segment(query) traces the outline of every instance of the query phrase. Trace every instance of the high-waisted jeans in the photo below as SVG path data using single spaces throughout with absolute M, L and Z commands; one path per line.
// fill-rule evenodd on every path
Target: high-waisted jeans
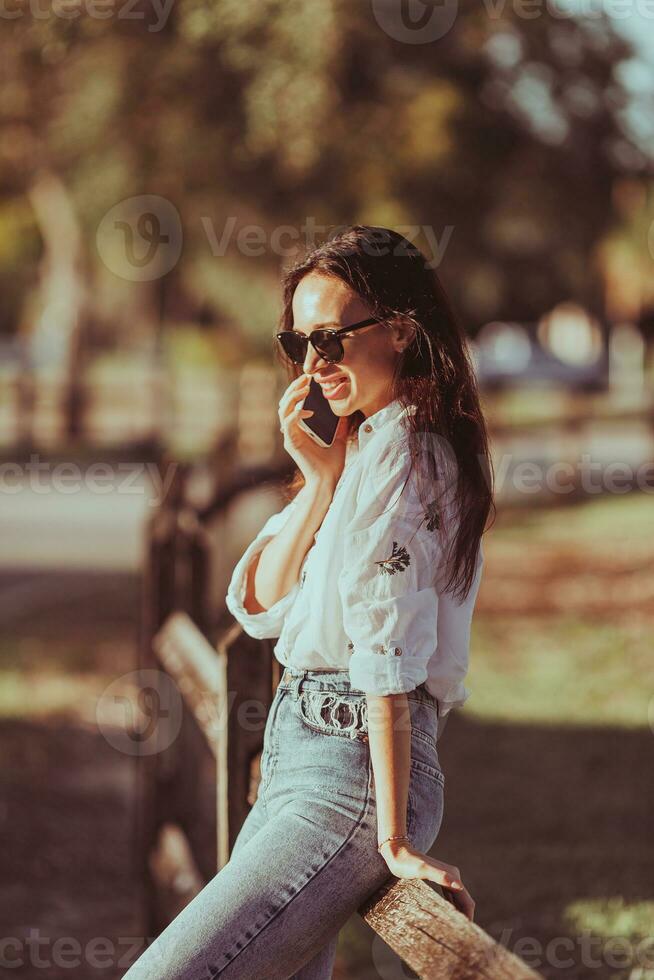
M 243 824 L 228 862 L 151 944 L 125 974 L 123 980 L 281 980 L 324 980 L 331 977 L 339 930 L 357 910 L 391 875 L 378 850 L 376 799 L 368 738 L 366 694 L 350 686 L 348 670 L 285 668 L 266 721 L 258 795 Z M 413 845 L 423 853 L 433 845 L 441 825 L 444 803 L 444 777 L 437 754 L 438 701 L 421 685 L 407 695 L 411 719 L 411 759 L 406 831 Z

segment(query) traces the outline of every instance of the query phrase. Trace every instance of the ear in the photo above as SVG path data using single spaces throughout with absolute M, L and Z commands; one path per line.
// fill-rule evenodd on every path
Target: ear
M 415 337 L 416 329 L 415 324 L 407 318 L 399 316 L 390 321 L 391 331 L 391 340 L 396 351 L 403 352 L 409 345 Z

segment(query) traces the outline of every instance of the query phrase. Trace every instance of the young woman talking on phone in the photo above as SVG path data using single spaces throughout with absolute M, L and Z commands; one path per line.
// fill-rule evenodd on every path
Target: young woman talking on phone
M 389 877 L 431 879 L 463 914 L 473 919 L 474 904 L 457 866 L 431 854 L 444 814 L 444 777 L 436 745 L 448 712 L 464 703 L 471 619 L 483 565 L 481 540 L 493 504 L 487 434 L 466 342 L 437 276 L 418 249 L 393 230 L 355 225 L 319 246 L 285 274 L 281 323 L 275 338 L 291 379 L 278 405 L 285 448 L 298 466 L 287 505 L 266 522 L 234 569 L 226 600 L 231 613 L 254 638 L 278 637 L 274 655 L 286 666 L 266 721 L 259 790 L 226 865 L 142 955 L 126 976 L 151 980 L 324 980 L 331 977 L 339 929 Z M 338 420 L 329 446 L 320 445 L 308 434 L 313 414 L 302 405 L 316 382 Z

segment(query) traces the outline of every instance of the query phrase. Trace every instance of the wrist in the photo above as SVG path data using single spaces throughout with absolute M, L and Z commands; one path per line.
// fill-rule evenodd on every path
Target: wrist
M 335 482 L 329 478 L 323 477 L 311 477 L 305 480 L 305 487 L 308 494 L 314 497 L 327 499 L 331 500 L 335 490 Z
M 391 853 L 399 848 L 410 844 L 409 837 L 405 834 L 403 834 L 399 833 L 383 836 L 378 842 L 377 848 L 380 853 Z

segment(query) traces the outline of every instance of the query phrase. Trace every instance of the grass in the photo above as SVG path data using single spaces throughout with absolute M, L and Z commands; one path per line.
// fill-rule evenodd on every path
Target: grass
M 654 709 L 653 692 L 650 684 L 643 684 L 643 678 L 651 675 L 651 640 L 640 622 L 595 623 L 572 615 L 553 620 L 546 618 L 524 617 L 481 618 L 474 629 L 471 644 L 471 668 L 465 683 L 472 694 L 463 710 L 467 714 L 497 721 L 543 724 L 602 725 L 626 727 L 645 727 Z
M 654 668 L 651 655 L 654 620 L 654 580 L 650 571 L 654 557 L 654 523 L 651 494 L 599 498 L 582 505 L 501 516 L 485 539 L 485 570 L 473 623 L 470 672 L 465 682 L 472 694 L 462 711 L 481 718 L 542 724 L 603 725 L 631 728 L 648 727 L 654 719 Z
M 613 896 L 608 898 L 591 901 L 579 901 L 571 903 L 564 911 L 564 917 L 574 929 L 588 932 L 607 940 L 613 937 L 623 938 L 634 944 L 643 944 L 643 949 L 649 948 L 649 965 L 654 967 L 654 938 L 653 934 L 654 912 L 654 901 L 628 902 L 621 896 Z

